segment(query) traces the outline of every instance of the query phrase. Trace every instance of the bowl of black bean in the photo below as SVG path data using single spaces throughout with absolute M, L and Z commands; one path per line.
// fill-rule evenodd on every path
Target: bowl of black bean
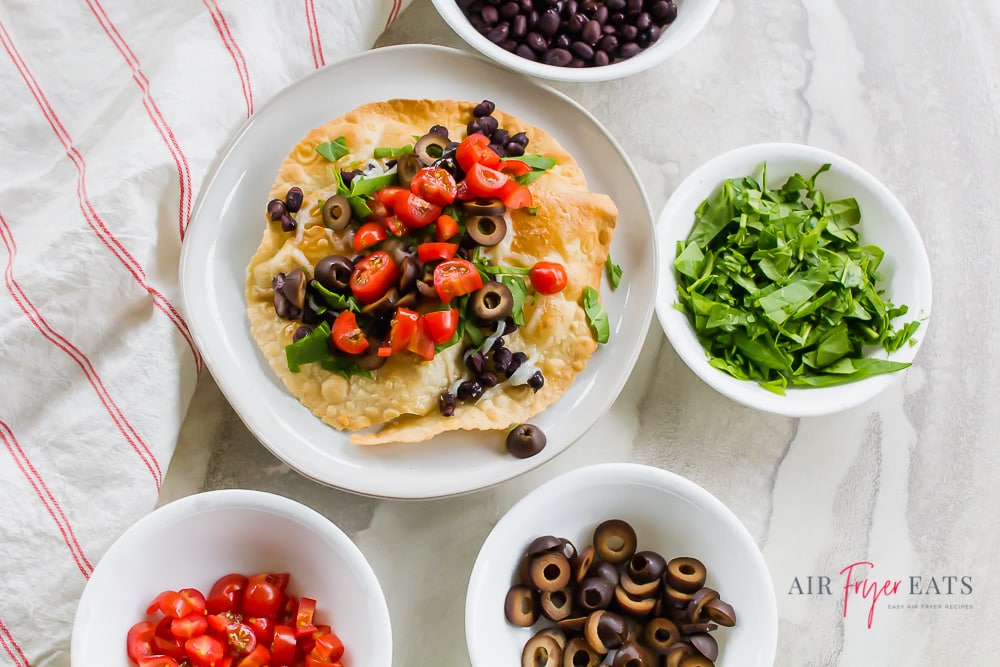
M 507 665 L 538 667 L 764 667 L 774 664 L 778 621 L 772 581 L 760 550 L 743 524 L 722 502 L 691 481 L 660 468 L 631 463 L 606 463 L 583 467 L 555 477 L 525 496 L 501 517 L 483 543 L 471 573 L 466 600 L 466 640 L 472 667 Z
M 467 43 L 484 55 L 510 68 L 530 76 L 553 80 L 581 82 L 618 79 L 644 70 L 668 58 L 694 37 L 707 23 L 718 4 L 718 0 L 432 0 L 440 15 Z

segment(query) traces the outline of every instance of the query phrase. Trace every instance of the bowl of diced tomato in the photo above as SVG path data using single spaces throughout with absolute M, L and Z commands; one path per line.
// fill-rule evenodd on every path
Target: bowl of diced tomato
M 283 496 L 248 490 L 222 490 L 196 494 L 167 504 L 143 518 L 122 535 L 104 555 L 87 584 L 76 612 L 71 643 L 73 667 L 355 667 L 391 667 L 392 638 L 387 606 L 377 578 L 360 550 L 337 526 L 313 510 Z

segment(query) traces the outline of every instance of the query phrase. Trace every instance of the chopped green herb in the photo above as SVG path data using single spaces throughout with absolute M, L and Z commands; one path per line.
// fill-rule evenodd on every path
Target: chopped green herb
M 526 186 L 532 184 L 546 172 L 557 164 L 556 158 L 534 154 L 515 157 L 509 157 L 501 158 L 501 160 L 515 160 L 523 162 L 533 169 L 532 171 L 516 176 L 515 179 L 520 185 Z
M 678 278 L 678 310 L 687 314 L 710 357 L 709 364 L 737 378 L 755 381 L 768 390 L 782 394 L 787 386 L 831 386 L 899 370 L 910 364 L 865 357 L 865 347 L 876 344 L 891 352 L 912 341 L 920 322 L 910 321 L 897 330 L 890 325 L 891 320 L 906 313 L 906 306 L 897 307 L 883 297 L 878 269 L 885 253 L 880 248 L 859 243 L 860 206 L 853 197 L 829 202 L 816 185 L 817 177 L 831 167 L 827 163 L 808 179 L 796 173 L 777 189 L 767 188 L 765 164 L 760 185 L 751 177 L 729 179 L 695 211 L 695 223 L 686 241 L 678 242 L 674 265 Z
M 523 310 L 525 301 L 527 296 L 527 287 L 524 279 L 518 275 L 504 275 L 501 279 L 502 283 L 507 286 L 511 293 L 512 297 L 512 309 L 510 315 L 515 324 L 522 327 L 525 323 Z
M 351 180 L 350 196 L 366 196 L 372 194 L 381 188 L 396 184 L 398 179 L 396 173 L 392 172 L 370 177 L 358 176 Z
M 333 140 L 319 144 L 316 148 L 316 152 L 328 160 L 332 162 L 336 161 L 349 154 L 345 136 L 341 136 Z
M 371 373 L 363 369 L 349 359 L 334 356 L 330 351 L 328 344 L 331 332 L 329 323 L 324 321 L 314 328 L 312 332 L 298 341 L 287 345 L 285 349 L 287 365 L 290 371 L 297 373 L 301 371 L 301 366 L 311 363 L 320 363 L 321 367 L 328 371 L 335 372 L 347 378 L 353 375 L 371 377 Z
M 402 155 L 413 152 L 413 146 L 409 144 L 399 147 L 376 147 L 373 151 L 373 157 L 377 159 L 396 158 Z
M 346 296 L 330 291 L 317 281 L 313 280 L 309 285 L 321 295 L 327 307 L 336 311 L 350 310 L 356 313 L 360 312 L 360 304 L 354 296 Z
M 613 289 L 617 288 L 621 280 L 623 272 L 622 267 L 612 262 L 610 255 L 607 255 L 605 262 L 605 267 L 608 280 L 611 287 Z
M 600 302 L 599 292 L 589 285 L 584 288 L 582 299 L 583 299 L 583 306 L 587 319 L 589 325 L 598 343 L 602 344 L 607 343 L 610 337 L 610 328 L 608 315 Z

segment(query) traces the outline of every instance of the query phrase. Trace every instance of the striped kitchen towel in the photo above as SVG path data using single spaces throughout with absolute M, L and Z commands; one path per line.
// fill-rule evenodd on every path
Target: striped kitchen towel
M 178 265 L 180 248 L 200 186 L 229 137 L 265 100 L 296 79 L 334 59 L 369 48 L 409 0 L 171 0 L 165 3 L 124 0 L 3 0 L 0 9 L 0 251 L 0 525 L 0 667 L 68 666 L 71 626 L 80 594 L 96 563 L 118 535 L 153 507 L 203 363 L 179 306 Z

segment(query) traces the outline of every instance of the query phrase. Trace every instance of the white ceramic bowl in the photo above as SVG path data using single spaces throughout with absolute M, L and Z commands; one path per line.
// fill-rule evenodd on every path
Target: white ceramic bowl
M 655 310 L 661 325 L 674 350 L 699 377 L 721 394 L 756 409 L 794 418 L 830 414 L 858 406 L 877 395 L 899 379 L 905 371 L 881 375 L 843 385 L 819 388 L 789 388 L 784 396 L 763 389 L 754 382 L 737 379 L 709 365 L 708 358 L 687 316 L 676 309 L 677 275 L 673 265 L 678 241 L 686 239 L 694 223 L 694 212 L 701 202 L 718 190 L 726 179 L 752 175 L 759 180 L 762 166 L 766 161 L 768 184 L 779 184 L 796 171 L 807 178 L 826 162 L 833 167 L 818 178 L 817 185 L 829 201 L 847 197 L 856 197 L 861 211 L 860 242 L 878 245 L 886 252 L 879 269 L 886 295 L 896 306 L 907 304 L 909 313 L 893 321 L 894 327 L 917 318 L 921 323 L 915 334 L 915 342 L 887 355 L 880 347 L 871 349 L 869 356 L 911 363 L 928 331 L 932 295 L 930 265 L 916 226 L 895 196 L 869 172 L 843 157 L 819 148 L 796 144 L 770 143 L 741 147 L 710 160 L 685 179 L 669 199 L 656 225 L 660 267 Z
M 525 547 L 537 536 L 552 535 L 569 539 L 580 549 L 592 543 L 593 528 L 606 519 L 619 518 L 627 521 L 636 529 L 639 550 L 655 550 L 665 557 L 694 556 L 707 565 L 708 585 L 719 591 L 722 598 L 732 604 L 737 614 L 737 626 L 714 631 L 720 646 L 719 667 L 771 667 L 776 652 L 777 616 L 773 585 L 759 548 L 739 519 L 716 498 L 691 481 L 661 469 L 637 464 L 611 463 L 580 468 L 550 480 L 515 504 L 499 521 L 482 545 L 471 575 L 466 602 L 466 633 L 468 649 L 473 667 L 519 664 L 523 645 L 544 622 L 531 629 L 514 627 L 505 620 L 504 602 Z
M 288 591 L 297 596 L 307 595 L 317 600 L 316 621 L 329 624 L 345 643 L 344 667 L 391 667 L 392 639 L 388 609 L 376 576 L 359 549 L 339 528 L 317 512 L 283 496 L 248 490 L 217 490 L 189 496 L 158 508 L 128 529 L 108 550 L 89 579 L 77 609 L 71 640 L 71 655 L 73 667 L 132 667 L 125 650 L 127 630 L 145 617 L 146 606 L 162 591 L 193 587 L 207 593 L 216 579 L 228 573 L 289 572 L 291 576 Z
M 692 39 L 708 23 L 718 4 L 718 0 L 677 0 L 678 11 L 676 19 L 662 31 L 662 35 L 656 42 L 633 57 L 604 66 L 575 68 L 554 66 L 526 59 L 504 49 L 492 42 L 476 30 L 454 0 L 432 0 L 433 4 L 444 19 L 468 44 L 484 55 L 509 68 L 527 75 L 552 80 L 575 82 L 605 81 L 622 78 L 645 70 L 669 58 Z

